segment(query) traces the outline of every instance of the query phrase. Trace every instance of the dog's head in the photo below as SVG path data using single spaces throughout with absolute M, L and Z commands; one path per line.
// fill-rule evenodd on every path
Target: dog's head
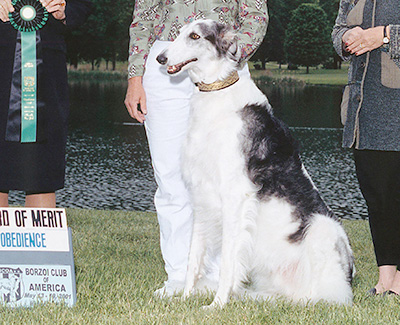
M 212 20 L 198 20 L 185 26 L 180 30 L 180 34 L 174 42 L 158 55 L 157 60 L 161 65 L 167 65 L 167 72 L 172 75 L 177 74 L 185 70 L 189 70 L 190 76 L 194 82 L 212 82 L 216 80 L 225 78 L 227 75 L 237 68 L 240 57 L 236 36 L 230 27 L 216 22 Z

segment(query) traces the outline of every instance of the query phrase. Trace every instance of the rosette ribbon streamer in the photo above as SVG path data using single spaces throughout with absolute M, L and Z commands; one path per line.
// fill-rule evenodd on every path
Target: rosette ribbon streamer
M 6 141 L 15 141 L 24 143 L 37 141 L 37 124 L 38 109 L 44 106 L 44 102 L 40 100 L 40 96 L 38 96 L 38 73 L 43 62 L 41 57 L 40 44 L 40 33 L 38 32 L 46 23 L 48 19 L 48 12 L 42 5 L 39 0 L 13 0 L 14 12 L 9 14 L 11 24 L 18 31 L 13 70 L 9 109 L 6 133 Z

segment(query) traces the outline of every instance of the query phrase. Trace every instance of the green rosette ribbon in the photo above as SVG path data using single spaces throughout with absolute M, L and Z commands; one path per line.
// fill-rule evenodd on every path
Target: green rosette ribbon
M 16 53 L 16 61 L 20 56 L 20 92 L 17 96 L 20 102 L 20 140 L 22 143 L 27 142 L 36 142 L 37 134 L 37 46 L 37 35 L 37 31 L 45 25 L 48 19 L 49 15 L 47 11 L 40 2 L 39 0 L 13 0 L 12 4 L 15 10 L 9 14 L 11 25 L 20 32 L 20 55 Z M 11 98 L 10 103 L 15 102 L 15 99 Z M 17 49 L 19 52 L 19 45 Z

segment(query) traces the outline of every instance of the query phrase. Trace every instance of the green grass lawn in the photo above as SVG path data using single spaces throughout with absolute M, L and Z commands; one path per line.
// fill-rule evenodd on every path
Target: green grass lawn
M 155 213 L 128 212 L 124 211 L 104 211 L 69 209 L 67 212 L 69 224 L 73 231 L 73 241 L 76 271 L 78 301 L 75 307 L 71 308 L 53 304 L 40 305 L 32 308 L 0 308 L 0 319 L 3 324 L 383 324 L 400 323 L 400 299 L 392 296 L 385 298 L 372 298 L 366 296 L 366 291 L 374 285 L 377 277 L 372 246 L 367 221 L 344 221 L 344 225 L 349 235 L 356 258 L 357 275 L 353 283 L 355 297 L 353 307 L 336 306 L 323 303 L 306 306 L 298 306 L 285 301 L 279 301 L 275 303 L 248 301 L 232 301 L 224 309 L 207 312 L 202 310 L 201 306 L 211 303 L 213 296 L 197 296 L 183 302 L 179 299 L 158 299 L 153 296 L 153 291 L 160 287 L 165 279 L 162 260 L 159 249 L 159 235 Z
M 254 79 L 266 78 L 268 79 L 283 80 L 293 79 L 307 84 L 330 85 L 343 85 L 347 84 L 347 78 L 348 64 L 343 63 L 341 69 L 333 70 L 335 69 L 327 69 L 311 67 L 309 69 L 309 74 L 306 73 L 306 67 L 301 67 L 297 70 L 288 70 L 286 65 L 282 65 L 280 69 L 279 65 L 273 62 L 269 62 L 266 66 L 266 70 L 255 70 L 251 69 L 251 74 Z M 250 68 L 253 66 L 250 62 Z

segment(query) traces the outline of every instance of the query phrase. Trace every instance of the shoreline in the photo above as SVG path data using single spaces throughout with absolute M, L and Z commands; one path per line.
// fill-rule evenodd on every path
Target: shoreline
M 316 67 L 310 68 L 310 73 L 306 74 L 305 67 L 299 67 L 298 70 L 288 70 L 286 65 L 279 66 L 277 63 L 267 63 L 266 70 L 257 70 L 253 68 L 253 62 L 249 62 L 249 66 L 252 77 L 256 84 L 267 84 L 287 86 L 298 86 L 302 87 L 311 85 L 320 86 L 343 86 L 347 84 L 347 65 L 344 64 L 342 68 L 337 70 L 329 69 L 324 69 L 320 67 Z M 91 70 L 84 64 L 76 70 L 68 68 L 68 77 L 70 82 L 81 82 L 85 81 L 96 82 L 123 82 L 127 80 L 127 74 L 125 65 L 120 62 L 115 71 L 107 70 L 102 66 L 95 70 Z

